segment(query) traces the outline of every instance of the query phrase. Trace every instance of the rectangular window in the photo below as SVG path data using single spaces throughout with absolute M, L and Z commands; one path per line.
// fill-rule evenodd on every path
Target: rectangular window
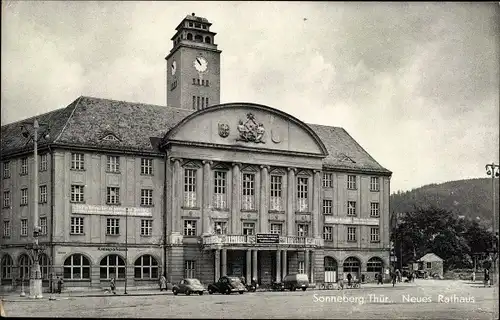
M 245 210 L 254 210 L 255 208 L 255 174 L 245 173 L 243 173 L 242 186 L 242 209 Z
M 120 157 L 118 156 L 107 156 L 107 172 L 118 173 L 120 172 Z
M 47 171 L 47 164 L 48 154 L 45 153 L 45 154 L 40 155 L 40 158 L 39 171 Z
M 305 262 L 303 261 L 298 261 L 298 273 L 300 274 L 304 274 L 305 272 Z
M 216 221 L 214 224 L 214 229 L 216 234 L 221 235 L 227 234 L 227 222 L 223 221 Z
M 206 86 L 208 87 L 209 86 L 209 82 L 208 78 L 205 82 Z M 208 102 L 208 97 L 207 100 Z
M 3 236 L 6 237 L 10 237 L 11 231 L 11 226 L 10 221 L 4 221 L 3 226 Z
M 323 173 L 323 187 L 326 188 L 331 188 L 333 185 L 332 173 Z
M 194 78 L 192 78 L 192 83 L 193 85 L 196 84 L 196 79 Z M 193 95 L 193 97 L 194 97 L 194 96 Z M 193 98 L 193 100 L 194 100 L 194 99 Z
M 243 223 L 243 234 L 246 235 L 254 235 L 255 233 L 255 223 Z
M 326 241 L 333 241 L 333 227 L 331 226 L 324 226 L 323 231 L 323 240 Z
M 117 218 L 107 218 L 106 230 L 106 234 L 109 235 L 119 235 L 119 221 L 121 221 Z
M 152 175 L 153 173 L 153 159 L 145 158 L 141 158 L 141 175 Z
M 45 185 L 41 185 L 43 186 L 39 186 L 39 203 L 47 203 L 47 186 Z
M 119 204 L 119 187 L 107 187 L 107 196 L 106 200 L 107 204 Z
M 207 108 L 209 105 L 209 99 L 207 96 L 206 101 Z
M 72 153 L 71 156 L 71 169 L 76 170 L 83 170 L 85 169 L 84 164 L 84 154 L 80 153 Z
M 3 194 L 3 207 L 5 208 L 9 208 L 11 206 L 10 195 L 10 191 L 4 191 Z
M 197 234 L 196 225 L 197 221 L 195 220 L 184 220 L 184 236 L 196 236 Z
M 309 235 L 309 225 L 307 224 L 298 224 L 297 227 L 297 236 L 300 237 L 308 237 Z
M 195 97 L 197 98 L 197 110 L 200 110 L 200 97 L 199 96 Z
M 282 224 L 276 223 L 272 223 L 270 226 L 270 233 L 273 234 L 277 234 L 282 235 Z
M 186 260 L 185 263 L 185 278 L 186 278 L 190 279 L 195 278 L 195 261 L 191 260 Z
M 27 236 L 28 234 L 28 220 L 26 219 L 21 219 L 21 236 Z
M 374 191 L 376 192 L 380 190 L 379 181 L 379 177 L 371 177 L 370 180 L 370 191 Z
M 347 241 L 351 242 L 355 242 L 356 240 L 356 227 L 347 227 Z
M 83 234 L 84 232 L 84 218 L 82 217 L 71 217 L 70 233 L 73 234 Z
M 205 104 L 205 98 L 203 97 L 201 97 L 201 107 L 203 110 L 205 106 L 204 102 Z
M 370 204 L 370 216 L 373 217 L 379 217 L 380 213 L 379 212 L 379 203 L 377 202 L 373 202 L 371 203 Z
M 225 209 L 227 205 L 226 190 L 226 183 L 227 173 L 223 171 L 214 171 L 214 207 L 217 209 Z
M 7 161 L 3 163 L 3 178 L 5 179 L 10 178 L 10 163 L 11 162 Z
M 28 158 L 26 157 L 22 158 L 21 157 L 21 161 L 20 174 L 23 175 L 27 175 L 28 173 Z
M 142 219 L 141 220 L 141 226 L 140 231 L 142 236 L 151 236 L 152 234 L 152 220 Z
M 27 188 L 23 188 L 22 190 L 21 188 L 21 200 L 20 204 L 23 205 L 27 205 L 28 203 L 28 190 Z
M 355 190 L 356 188 L 356 176 L 354 175 L 348 175 L 347 178 L 347 189 Z
M 275 175 L 271 175 L 270 183 L 271 181 L 270 190 L 270 209 L 274 211 L 283 211 L 283 207 L 282 186 L 282 176 Z
M 193 110 L 197 110 L 196 107 L 196 96 L 192 96 L 192 104 Z M 193 79 L 193 85 L 195 82 L 194 80 L 196 79 Z
M 184 172 L 184 206 L 188 208 L 195 208 L 197 205 L 196 189 L 196 185 L 197 181 L 196 180 L 197 170 L 195 169 L 185 169 Z
M 84 186 L 82 185 L 71 185 L 71 202 L 84 202 Z
M 426 268 L 429 269 L 432 267 L 432 263 L 431 262 L 427 262 L 426 264 Z
M 378 242 L 380 241 L 379 234 L 379 228 L 377 227 L 371 227 L 370 230 L 370 241 L 373 242 Z
M 40 217 L 39 219 L 40 235 L 47 235 L 47 217 Z
M 332 210 L 333 202 L 332 200 L 324 199 L 323 202 L 323 214 L 330 215 L 332 214 Z
M 200 79 L 198 77 L 197 81 L 197 85 L 200 85 Z
M 308 210 L 308 178 L 306 177 L 298 177 L 297 180 L 297 208 L 299 212 L 307 212 Z
M 350 216 L 356 216 L 356 202 L 354 201 L 348 201 L 347 206 L 347 215 Z
M 141 189 L 141 202 L 140 200 L 141 206 L 152 206 L 153 204 L 153 190 L 151 189 Z

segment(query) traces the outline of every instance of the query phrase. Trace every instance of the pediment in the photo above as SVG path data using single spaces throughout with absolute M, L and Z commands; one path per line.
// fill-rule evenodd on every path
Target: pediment
M 270 174 L 277 175 L 286 175 L 287 173 L 284 169 L 280 168 L 273 168 L 272 170 L 271 168 Z
M 318 136 L 308 125 L 288 114 L 276 109 L 260 105 L 248 103 L 233 103 L 214 106 L 196 112 L 185 118 L 166 134 L 162 142 L 163 148 L 169 144 L 183 144 L 225 148 L 229 148 L 233 150 L 247 150 L 261 152 L 278 152 L 325 157 L 327 153 L 325 146 Z
M 229 165 L 228 165 L 225 163 L 219 162 L 217 162 L 213 164 L 212 167 L 213 170 L 228 170 L 230 169 Z
M 191 168 L 196 169 L 201 168 L 201 166 L 198 162 L 189 160 L 189 161 L 184 162 L 182 165 L 182 167 L 187 168 Z
M 243 172 L 258 172 L 259 170 L 256 166 L 252 165 L 246 165 L 248 166 L 244 166 L 241 170 Z
M 298 176 L 310 176 L 312 175 L 310 171 L 306 170 L 302 170 L 298 172 L 297 175 Z

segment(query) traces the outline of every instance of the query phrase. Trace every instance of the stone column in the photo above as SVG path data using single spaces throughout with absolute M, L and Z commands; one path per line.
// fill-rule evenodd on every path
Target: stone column
M 314 284 L 314 280 L 315 266 L 315 261 L 316 263 L 315 256 L 315 252 L 313 249 L 311 252 L 311 256 L 310 279 L 310 283 L 313 284 Z
M 211 233 L 210 226 L 210 216 L 209 218 L 210 211 L 209 209 L 211 204 L 210 193 L 210 173 L 211 169 L 212 161 L 206 161 L 202 161 L 203 165 L 203 179 L 202 202 L 202 230 L 203 234 L 207 235 Z
M 219 252 L 222 250 L 216 249 L 215 252 L 215 266 L 214 270 L 215 270 L 214 274 L 215 278 L 215 282 L 217 282 L 219 280 L 220 276 L 220 257 L 221 253 Z
M 252 270 L 252 258 L 251 251 L 249 248 L 246 252 L 246 279 L 247 283 L 250 283 L 252 275 L 251 268 Z
M 282 250 L 283 255 L 282 264 L 282 278 L 284 278 L 287 274 L 287 250 Z
M 267 218 L 269 202 L 268 197 L 268 187 L 269 189 L 268 174 L 269 166 L 262 165 L 260 166 L 261 170 L 261 174 L 260 197 L 260 213 L 259 217 L 260 227 L 260 233 L 267 233 L 268 225 L 268 220 Z
M 296 168 L 288 168 L 288 172 L 287 195 L 287 213 L 286 217 L 287 223 L 287 236 L 293 236 L 295 232 L 294 230 L 295 218 L 295 202 L 294 204 L 295 196 L 295 174 Z
M 319 170 L 315 170 L 313 180 L 313 208 L 311 220 L 312 224 L 312 233 L 314 238 L 318 238 L 321 237 L 320 224 L 321 200 L 320 194 L 322 190 L 320 172 Z
M 240 225 L 241 193 L 241 177 L 240 168 L 241 164 L 237 163 L 233 163 L 232 180 L 232 192 L 231 215 L 230 217 L 231 221 L 231 227 L 230 234 L 235 234 L 233 235 L 241 234 Z
M 179 227 L 181 223 L 180 221 L 180 215 L 179 208 L 180 200 L 182 197 L 181 186 L 179 185 L 181 165 L 180 164 L 180 159 L 176 158 L 170 158 L 174 165 L 172 169 L 172 196 L 171 200 L 172 204 L 171 221 L 171 229 L 172 233 L 180 233 L 180 229 Z
M 281 250 L 277 250 L 276 253 L 276 282 L 281 282 Z
M 309 254 L 310 254 L 309 250 L 305 250 L 304 255 L 304 268 L 305 274 L 307 274 L 310 281 L 310 274 L 309 269 L 310 263 Z
M 226 276 L 227 274 L 227 249 L 222 249 L 222 261 L 221 272 L 222 276 Z
M 252 258 L 252 278 L 254 278 L 257 282 L 257 260 L 258 254 L 257 256 L 258 251 L 257 250 L 253 250 L 252 253 L 253 257 Z

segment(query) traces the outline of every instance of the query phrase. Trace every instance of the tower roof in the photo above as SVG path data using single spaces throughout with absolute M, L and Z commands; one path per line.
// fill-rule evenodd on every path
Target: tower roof
M 201 22 L 206 24 L 209 26 L 213 25 L 207 19 L 203 17 L 199 17 L 195 15 L 195 13 L 190 14 L 192 15 L 187 15 L 179 24 L 176 28 L 176 30 L 179 30 L 182 26 L 183 22 L 187 20 L 197 22 Z

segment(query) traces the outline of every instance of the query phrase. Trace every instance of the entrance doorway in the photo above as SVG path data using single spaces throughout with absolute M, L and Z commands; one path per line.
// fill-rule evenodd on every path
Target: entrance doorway
M 344 279 L 347 279 L 347 274 L 349 274 L 350 273 L 353 279 L 358 279 L 360 276 L 360 261 L 358 258 L 354 257 L 350 257 L 346 258 L 343 264 L 343 267 Z
M 337 277 L 338 267 L 337 262 L 334 258 L 327 256 L 325 257 L 324 258 L 324 263 L 325 283 L 333 283 L 337 282 Z

